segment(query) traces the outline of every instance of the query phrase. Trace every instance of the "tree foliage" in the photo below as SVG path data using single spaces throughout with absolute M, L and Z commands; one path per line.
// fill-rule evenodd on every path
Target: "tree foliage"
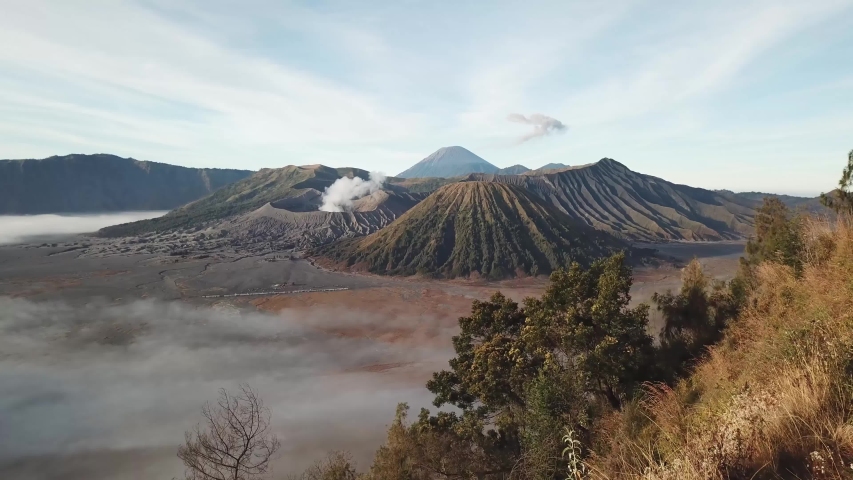
M 683 269 L 681 289 L 677 293 L 669 292 L 653 294 L 653 301 L 663 316 L 664 325 L 660 334 L 660 352 L 659 356 L 662 370 L 666 372 L 668 378 L 672 379 L 685 373 L 691 362 L 699 356 L 707 346 L 719 341 L 727 324 L 737 313 L 741 301 L 733 292 L 732 283 L 714 280 L 707 277 L 698 259 L 694 259 Z
M 289 480 L 357 480 L 358 476 L 351 455 L 345 452 L 337 452 L 332 452 L 324 459 L 316 462 L 299 476 L 291 476 Z
M 452 479 L 476 478 L 486 480 L 495 480 L 503 478 L 511 471 L 514 456 L 489 450 L 490 440 L 482 420 L 469 412 L 460 416 L 453 413 L 441 412 L 431 417 L 428 411 L 422 410 L 417 421 L 411 424 L 407 424 L 408 408 L 407 404 L 399 404 L 393 425 L 389 428 L 386 442 L 377 452 L 371 467 L 365 476 L 365 480 L 384 480 L 388 479 L 411 480 L 425 480 L 437 478 Z
M 568 426 L 581 432 L 587 430 L 593 410 L 600 408 L 619 409 L 642 383 L 656 378 L 653 342 L 647 331 L 648 306 L 629 307 L 632 271 L 622 253 L 594 261 L 588 269 L 574 262 L 569 269 L 554 271 L 543 297 L 525 299 L 523 307 L 498 292 L 485 302 L 474 301 L 471 315 L 459 319 L 460 333 L 452 339 L 456 355 L 449 363 L 451 369 L 436 373 L 426 386 L 435 394 L 435 406 L 452 405 L 462 413 L 422 413 L 411 434 L 421 448 L 442 451 L 441 473 L 437 467 L 431 469 L 447 478 L 484 478 L 495 475 L 519 475 L 524 472 L 524 478 L 549 478 L 564 470 L 565 460 L 561 458 L 563 427 Z M 477 462 L 454 463 L 446 460 L 459 452 L 465 452 L 465 458 L 480 458 Z
M 778 198 L 765 197 L 762 206 L 757 210 L 755 218 L 755 236 L 749 240 L 746 249 L 747 256 L 746 260 L 749 265 L 756 265 L 764 261 L 771 261 L 789 266 L 797 272 L 802 270 L 802 223 L 799 217 L 793 215 L 787 207 Z
M 527 299 L 525 310 L 528 318 L 524 337 L 537 353 L 545 356 L 548 363 L 561 369 L 575 371 L 583 377 L 586 392 L 608 401 L 613 408 L 621 408 L 623 398 L 630 395 L 643 382 L 655 375 L 650 368 L 654 354 L 652 339 L 646 332 L 648 321 L 648 306 L 643 304 L 630 309 L 630 289 L 633 281 L 631 268 L 626 264 L 624 253 L 594 261 L 588 270 L 575 263 L 568 270 L 560 270 L 552 274 L 550 284 L 541 299 Z
M 850 191 L 853 186 L 853 149 L 848 153 L 848 162 L 843 171 L 837 189 L 832 192 L 821 194 L 821 203 L 825 206 L 832 209 L 839 214 L 853 214 L 853 192 Z

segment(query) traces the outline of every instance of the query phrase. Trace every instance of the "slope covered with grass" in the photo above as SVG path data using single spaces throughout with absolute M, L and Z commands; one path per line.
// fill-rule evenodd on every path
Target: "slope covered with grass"
M 207 221 L 215 220 L 256 209 L 269 202 L 297 195 L 310 188 L 321 190 L 333 183 L 340 176 L 335 169 L 319 166 L 290 166 L 278 169 L 263 169 L 249 177 L 220 189 L 210 195 L 172 211 L 162 217 L 104 228 L 99 232 L 101 236 L 112 237 L 135 235 L 152 231 L 159 231 L 182 227 L 199 225 Z
M 575 261 L 585 264 L 598 257 L 627 246 L 611 236 L 580 224 L 523 189 L 512 185 L 486 182 L 461 182 L 442 187 L 383 230 L 364 238 L 349 239 L 319 248 L 313 254 L 332 264 L 381 274 L 404 275 L 422 274 L 449 277 L 469 276 L 473 274 L 496 278 L 509 276 L 544 274 Z
M 177 208 L 162 217 L 104 228 L 98 233 L 102 236 L 111 237 L 132 236 L 154 231 L 165 231 L 181 228 L 202 226 L 209 222 L 222 220 L 256 210 L 271 202 L 285 203 L 305 197 L 318 198 L 326 188 L 342 177 L 359 177 L 365 180 L 371 176 L 370 172 L 353 167 L 332 168 L 321 165 L 291 166 L 275 169 L 262 169 L 249 177 L 220 189 L 205 197 Z M 433 191 L 448 181 L 440 178 L 426 178 L 406 179 L 390 177 L 385 180 L 385 188 L 399 195 L 420 195 Z M 310 209 L 317 210 L 317 204 Z
M 795 265 L 803 265 L 800 273 L 788 266 L 765 261 L 753 269 L 751 293 L 739 317 L 732 324 L 721 343 L 711 348 L 689 377 L 671 387 L 650 384 L 642 401 L 613 419 L 609 439 L 590 463 L 595 478 L 706 479 L 754 478 L 759 479 L 836 479 L 853 478 L 853 323 L 853 227 L 849 220 L 834 224 L 810 221 L 803 230 L 803 247 Z

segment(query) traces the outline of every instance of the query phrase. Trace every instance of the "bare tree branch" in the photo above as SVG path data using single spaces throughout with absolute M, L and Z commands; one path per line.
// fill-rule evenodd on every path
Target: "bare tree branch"
M 177 455 L 186 465 L 186 480 L 261 480 L 269 470 L 271 459 L 280 446 L 280 442 L 275 435 L 269 434 L 271 414 L 256 393 L 247 385 L 243 383 L 240 387 L 240 394 L 232 396 L 224 389 L 220 389 L 219 398 L 214 408 L 207 402 L 202 409 L 205 426 L 197 425 L 185 434 L 185 444 L 179 447 Z

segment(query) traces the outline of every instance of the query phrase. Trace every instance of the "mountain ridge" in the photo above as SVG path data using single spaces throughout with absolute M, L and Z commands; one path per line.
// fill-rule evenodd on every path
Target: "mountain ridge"
M 369 236 L 338 241 L 313 250 L 312 255 L 320 261 L 336 267 L 367 271 L 378 274 L 403 275 L 420 274 L 447 278 L 477 276 L 493 278 L 545 274 L 576 261 L 587 263 L 593 259 L 617 250 L 630 249 L 627 244 L 610 235 L 576 222 L 555 208 L 518 186 L 492 182 L 466 181 L 443 186 L 388 226 Z
M 516 164 L 509 167 L 499 169 L 496 173 L 506 175 L 517 175 L 525 173 L 532 170 L 520 164 Z
M 71 154 L 37 159 L 0 160 L 0 214 L 78 213 L 141 210 L 169 210 L 198 199 L 224 186 L 240 180 L 252 174 L 250 170 L 192 168 L 103 154 Z
M 385 201 L 400 202 L 409 208 L 425 197 L 443 186 L 464 181 L 481 181 L 512 185 L 524 189 L 578 222 L 627 240 L 645 242 L 743 240 L 753 233 L 755 211 L 761 201 L 748 195 L 730 194 L 682 185 L 633 171 L 613 159 L 606 158 L 597 162 L 569 167 L 538 174 L 510 175 L 476 173 L 450 178 L 387 178 L 382 190 L 396 194 L 383 199 L 372 198 L 371 208 L 379 208 Z M 249 177 L 175 210 L 163 217 L 104 229 L 101 234 L 107 236 L 137 235 L 151 231 L 200 226 L 250 212 L 270 203 L 287 206 L 284 210 L 306 211 L 317 210 L 322 192 L 339 178 L 357 176 L 366 178 L 368 172 L 355 168 L 332 168 L 319 165 L 264 169 Z M 383 217 L 380 222 L 383 226 L 404 212 L 398 209 L 394 215 Z M 316 217 L 313 231 L 324 225 Z M 373 232 L 372 227 L 357 229 L 362 233 Z M 286 225 L 292 221 L 278 215 Z M 306 225 L 300 219 L 295 225 Z M 333 236 L 322 237 L 334 241 Z
M 562 163 L 548 163 L 532 171 L 537 172 L 544 173 L 550 170 L 557 170 L 569 167 L 570 166 Z
M 597 162 L 535 175 L 508 176 L 481 174 L 471 174 L 466 179 L 512 184 L 524 187 L 575 219 L 597 229 L 635 241 L 697 240 L 704 241 L 744 239 L 753 232 L 756 201 L 738 197 L 730 197 L 708 190 L 677 184 L 655 177 L 639 173 L 610 158 L 604 158 Z
M 195 227 L 251 212 L 270 204 L 285 205 L 291 212 L 305 212 L 318 210 L 322 193 L 337 180 L 344 177 L 359 177 L 367 180 L 370 172 L 352 167 L 331 168 L 320 164 L 299 166 L 291 165 L 274 169 L 262 169 L 250 176 L 216 191 L 207 196 L 177 208 L 162 217 L 109 227 L 100 230 L 98 235 L 108 237 L 126 236 L 187 227 Z M 383 189 L 395 193 L 392 201 L 406 195 L 411 199 L 419 199 L 446 182 L 442 179 L 403 179 L 387 177 Z

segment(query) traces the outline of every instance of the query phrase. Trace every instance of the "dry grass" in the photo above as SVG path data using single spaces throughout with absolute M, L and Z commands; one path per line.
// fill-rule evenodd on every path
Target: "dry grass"
M 756 287 L 744 312 L 728 333 L 723 343 L 712 348 L 692 376 L 673 388 L 650 385 L 644 399 L 634 409 L 621 414 L 620 426 L 612 430 L 606 452 L 591 461 L 595 478 L 692 479 L 749 479 L 753 478 L 828 479 L 853 478 L 853 322 L 853 224 L 848 220 L 831 224 L 812 220 L 805 230 L 805 269 L 798 279 L 789 268 L 764 263 L 756 270 Z

